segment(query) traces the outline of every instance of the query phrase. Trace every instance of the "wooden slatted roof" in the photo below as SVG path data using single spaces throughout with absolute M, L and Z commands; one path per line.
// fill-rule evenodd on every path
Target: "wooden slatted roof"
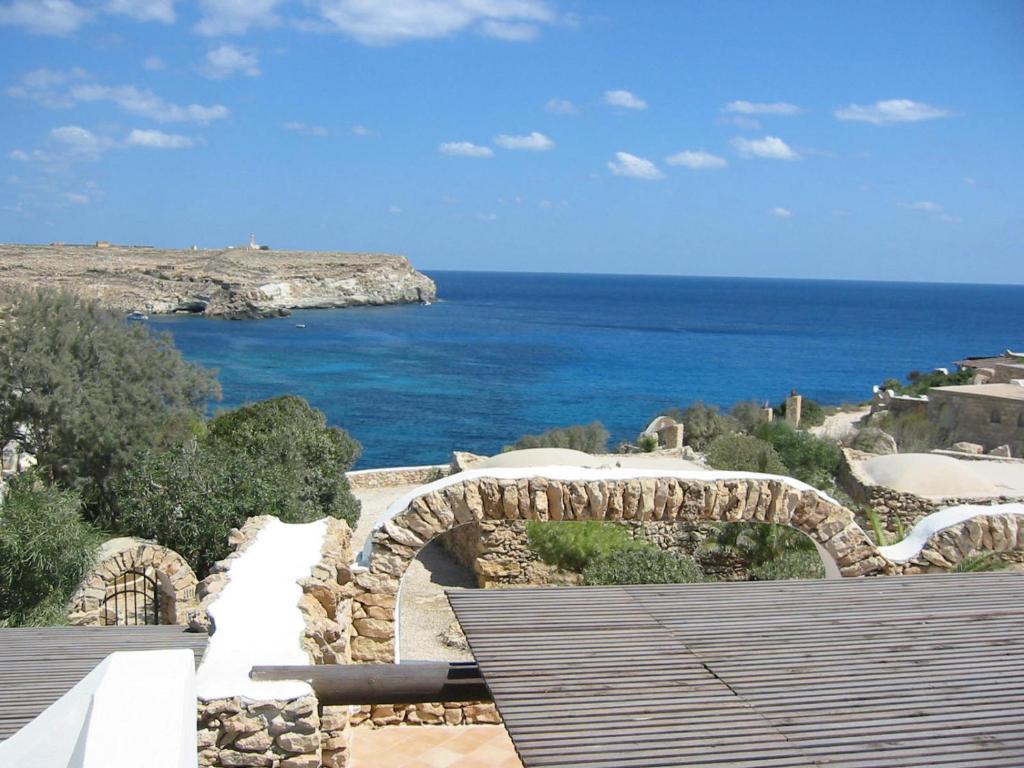
M 193 649 L 198 663 L 208 640 L 207 634 L 185 632 L 181 626 L 140 626 L 136 627 L 60 627 L 0 629 L 0 741 L 6 739 L 38 715 L 81 680 L 106 656 L 116 651 L 138 651 L 183 648 Z
M 1024 767 L 1024 576 L 1012 573 L 982 573 L 820 581 L 744 582 L 632 587 L 450 591 L 449 597 L 525 768 L 585 766 L 687 766 L 705 768 L 820 766 L 864 768 L 987 766 Z

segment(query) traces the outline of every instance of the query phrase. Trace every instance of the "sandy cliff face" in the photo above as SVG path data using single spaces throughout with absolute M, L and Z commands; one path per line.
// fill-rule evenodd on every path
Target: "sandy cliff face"
M 433 301 L 437 290 L 432 280 L 414 269 L 405 257 L 383 254 L 234 250 L 172 250 L 120 247 L 0 245 L 0 285 L 61 287 L 97 299 L 116 310 L 151 313 L 191 312 L 230 318 L 266 317 L 301 308 L 328 308 Z

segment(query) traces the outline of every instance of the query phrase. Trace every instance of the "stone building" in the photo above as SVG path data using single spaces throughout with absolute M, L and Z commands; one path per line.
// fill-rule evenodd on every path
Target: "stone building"
M 1000 383 L 943 387 L 929 389 L 928 413 L 931 421 L 937 424 L 947 442 L 968 442 L 981 444 L 987 452 L 1002 445 L 1008 445 L 1012 456 L 1024 457 L 1024 385 L 1013 383 Z

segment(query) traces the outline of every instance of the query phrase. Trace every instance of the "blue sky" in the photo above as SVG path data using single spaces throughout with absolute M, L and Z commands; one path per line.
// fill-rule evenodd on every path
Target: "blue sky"
M 646 273 L 1024 283 L 1024 4 L 1017 2 L 577 2 L 545 0 L 0 0 L 0 241 L 133 242 L 175 247 L 243 244 L 251 233 L 275 248 L 404 252 L 421 268 Z

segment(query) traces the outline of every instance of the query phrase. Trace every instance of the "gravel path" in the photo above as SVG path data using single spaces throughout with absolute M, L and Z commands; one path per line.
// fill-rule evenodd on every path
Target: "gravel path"
M 400 650 L 402 659 L 439 660 L 471 660 L 472 656 L 468 651 L 443 644 L 440 636 L 456 620 L 444 593 L 445 588 L 476 588 L 476 583 L 472 573 L 453 558 L 435 541 L 427 545 L 410 565 L 402 581 L 400 596 Z M 360 550 L 376 522 L 387 510 L 391 504 L 418 486 L 407 485 L 382 488 L 354 489 L 353 493 L 362 504 L 361 516 L 353 536 L 353 554 Z
M 841 412 L 828 416 L 822 424 L 807 430 L 812 434 L 818 437 L 829 439 L 838 442 L 842 440 L 857 429 L 857 423 L 871 411 L 868 407 L 854 411 Z

